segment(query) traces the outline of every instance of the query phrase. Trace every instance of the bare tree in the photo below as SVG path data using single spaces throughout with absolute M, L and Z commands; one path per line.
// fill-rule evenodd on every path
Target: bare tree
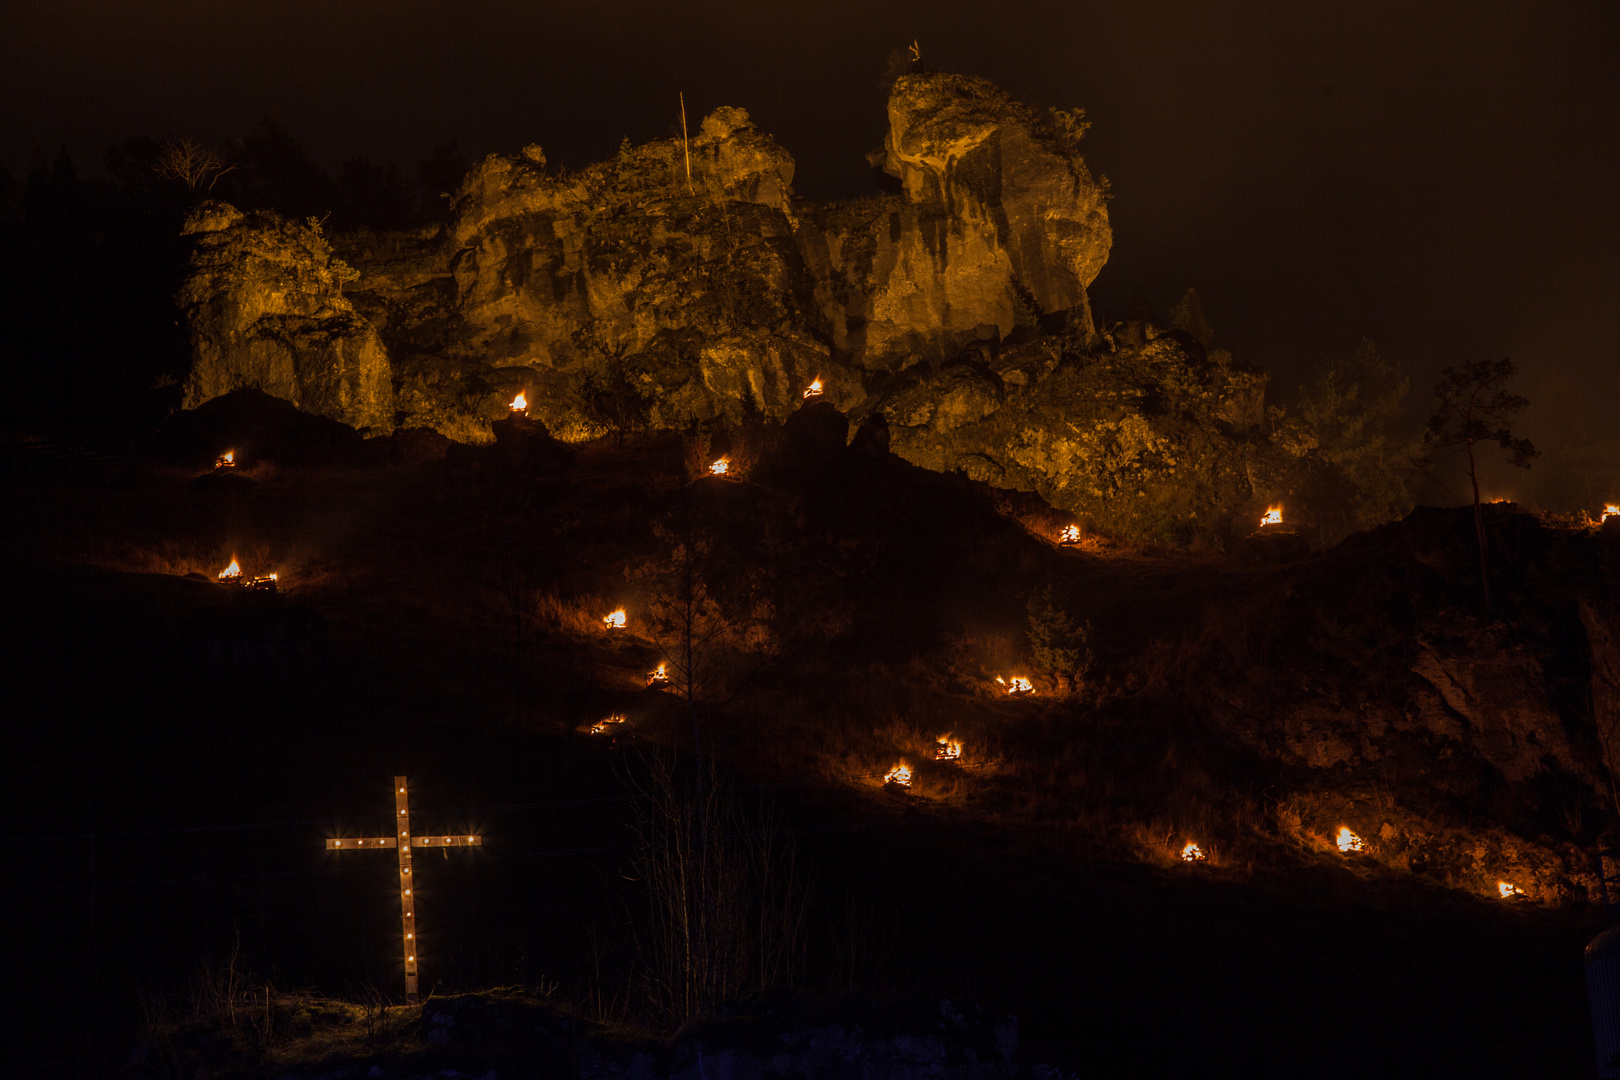
M 1486 538 L 1482 514 L 1475 449 L 1476 444 L 1494 442 L 1508 454 L 1512 466 L 1527 469 L 1539 452 L 1529 439 L 1515 437 L 1512 429 L 1519 413 L 1530 404 L 1526 398 L 1506 391 L 1506 384 L 1518 373 L 1510 358 L 1496 362 L 1475 361 L 1444 369 L 1434 389 L 1438 404 L 1426 427 L 1419 464 L 1428 466 L 1442 453 L 1461 449 L 1466 453 L 1479 554 L 1480 574 L 1487 609 L 1491 604 Z
M 166 140 L 151 167 L 159 177 L 183 184 L 190 192 L 211 191 L 218 178 L 232 170 L 235 166 L 226 166 L 217 154 L 189 139 Z
M 638 802 L 636 871 L 647 890 L 652 922 L 643 942 L 644 969 L 655 1008 L 679 1021 L 701 1016 L 738 994 L 792 982 L 802 959 L 807 888 L 793 847 L 763 814 L 750 819 L 709 774 L 707 784 L 684 786 L 672 757 L 650 758 Z

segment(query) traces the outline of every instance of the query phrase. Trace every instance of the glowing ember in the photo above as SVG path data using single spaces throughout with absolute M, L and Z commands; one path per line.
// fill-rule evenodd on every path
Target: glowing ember
M 995 681 L 1003 687 L 1009 696 L 1025 696 L 1033 693 L 1033 687 L 1031 682 L 1027 677 L 1013 676 L 1010 682 L 998 676 Z
M 664 685 L 670 683 L 670 678 L 667 672 L 667 663 L 660 663 L 657 668 L 647 674 L 647 686 Z
M 215 460 L 215 468 L 232 468 L 236 466 L 234 458 L 234 449 L 226 451 Z
M 606 629 L 612 630 L 624 629 L 627 624 L 627 616 L 624 609 L 620 608 L 603 617 L 603 622 Z
M 1513 884 L 1503 881 L 1499 881 L 1497 885 L 1501 899 L 1507 899 L 1518 896 L 1523 896 L 1526 894 L 1520 888 Z
M 1182 861 L 1190 862 L 1207 861 L 1207 855 L 1201 847 L 1195 842 L 1188 842 L 1181 852 L 1180 857 Z
M 1282 509 L 1280 506 L 1271 506 L 1268 510 L 1264 517 L 1259 521 L 1262 528 L 1269 525 L 1283 524 Z
M 908 789 L 912 786 L 912 772 L 909 766 L 903 761 L 894 766 L 884 777 L 884 784 L 891 784 Z
M 726 476 L 728 469 L 728 459 L 722 458 L 717 460 L 710 465 L 709 470 L 714 476 Z
M 962 748 L 961 743 L 951 739 L 951 735 L 948 733 L 937 738 L 935 750 L 935 761 L 959 762 L 961 756 Z
M 509 406 L 510 411 L 514 413 L 525 413 L 528 407 L 525 395 L 520 391 L 515 397 Z
M 1338 833 L 1336 841 L 1339 850 L 1343 853 L 1360 852 L 1364 851 L 1364 841 L 1347 827 L 1341 827 Z
M 823 385 L 818 375 L 812 382 L 803 392 L 803 398 L 808 399 L 818 397 L 823 395 Z
M 222 582 L 235 582 L 241 578 L 242 572 L 237 559 L 233 556 L 232 560 L 226 568 L 219 573 L 218 580 Z
M 590 729 L 590 734 L 601 734 L 605 733 L 612 727 L 625 723 L 625 717 L 621 714 L 614 714 L 605 718 L 601 721 L 593 725 Z
M 1620 504 L 1612 504 L 1605 504 L 1599 523 L 1606 522 L 1611 518 L 1620 518 Z
M 1058 540 L 1060 544 L 1075 544 L 1080 542 L 1081 538 L 1081 534 L 1077 525 L 1072 524 L 1065 527 L 1060 531 Z

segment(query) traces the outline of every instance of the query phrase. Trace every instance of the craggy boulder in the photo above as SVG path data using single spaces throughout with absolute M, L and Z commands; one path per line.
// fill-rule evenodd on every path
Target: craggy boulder
M 383 434 L 393 426 L 393 392 L 388 358 L 376 330 L 341 294 L 346 267 L 336 259 L 318 229 L 267 213 L 246 214 L 221 202 L 206 202 L 191 213 L 182 232 L 196 238 L 188 275 L 176 299 L 191 330 L 191 370 L 185 385 L 185 407 L 192 408 L 237 389 L 253 388 L 288 401 L 306 411 Z
M 1050 337 L 1002 350 L 981 349 L 938 369 L 916 368 L 892 386 L 874 407 L 886 417 L 893 452 L 921 467 L 959 472 L 991 485 L 1038 493 L 1051 504 L 1120 534 L 1183 543 L 1198 536 L 1224 546 L 1253 531 L 1267 505 L 1284 502 L 1301 536 L 1316 547 L 1337 540 L 1349 531 L 1342 509 L 1347 497 L 1342 476 L 1315 455 L 1294 455 L 1253 425 L 1265 382 L 1263 374 L 1208 356 L 1200 345 L 1180 333 L 1165 332 L 1138 346 L 1086 350 L 1076 336 Z
M 1046 317 L 1061 314 L 1086 332 L 1092 327 L 1086 290 L 1105 263 L 1112 242 L 1104 191 L 1073 148 L 1082 129 L 1072 117 L 1042 113 L 1014 101 L 985 79 L 942 73 L 916 73 L 900 77 L 890 93 L 883 168 L 901 181 L 902 195 L 816 208 L 800 229 L 799 240 L 836 348 L 867 368 L 902 368 L 918 361 L 947 359 L 975 340 L 999 341 L 1013 334 L 1033 335 Z

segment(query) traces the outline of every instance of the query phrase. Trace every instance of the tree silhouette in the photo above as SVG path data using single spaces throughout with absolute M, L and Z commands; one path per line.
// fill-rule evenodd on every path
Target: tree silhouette
M 1494 442 L 1508 454 L 1512 466 L 1527 469 L 1539 452 L 1529 439 L 1515 437 L 1512 429 L 1518 415 L 1530 403 L 1524 398 L 1505 389 L 1517 372 L 1512 360 L 1505 358 L 1498 362 L 1475 361 L 1444 369 L 1434 387 L 1437 403 L 1425 429 L 1419 464 L 1427 466 L 1442 454 L 1460 449 L 1466 453 L 1472 495 L 1482 586 L 1487 608 L 1491 607 L 1487 549 L 1477 475 L 1476 444 Z

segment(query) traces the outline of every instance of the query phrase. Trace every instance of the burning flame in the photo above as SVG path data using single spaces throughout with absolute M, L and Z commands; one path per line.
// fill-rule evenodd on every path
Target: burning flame
M 1359 852 L 1364 851 L 1364 843 L 1361 837 L 1353 832 L 1347 827 L 1341 827 L 1338 833 L 1336 842 L 1341 853 Z
M 1611 518 L 1620 517 L 1620 504 L 1609 503 L 1605 505 L 1602 515 L 1599 523 L 1606 522 Z
M 1508 899 L 1517 896 L 1524 896 L 1525 894 L 1520 888 L 1511 883 L 1503 881 L 1499 881 L 1497 885 L 1501 899 Z
M 894 784 L 900 787 L 910 789 L 912 780 L 912 772 L 909 766 L 903 761 L 896 764 L 884 777 L 884 784 Z
M 710 473 L 717 476 L 723 476 L 727 474 L 728 468 L 728 459 L 722 458 L 712 463 L 709 468 Z
M 1260 525 L 1262 528 L 1268 525 L 1283 524 L 1282 508 L 1279 506 L 1273 506 L 1268 509 L 1265 515 L 1260 521 Z
M 232 560 L 226 568 L 219 573 L 218 580 L 222 581 L 234 581 L 241 578 L 242 572 L 237 559 L 233 556 Z
M 1077 525 L 1072 524 L 1065 527 L 1059 532 L 1059 544 L 1069 544 L 1078 543 L 1081 538 L 1081 533 Z
M 1005 688 L 1007 694 L 1013 696 L 1020 696 L 1034 693 L 1031 681 L 1027 677 L 1013 676 L 1010 682 L 998 676 L 995 681 Z
M 666 684 L 670 682 L 670 678 L 667 672 L 667 663 L 660 663 L 657 668 L 647 674 L 647 684 L 649 686 Z
M 626 718 L 621 714 L 612 714 L 601 721 L 593 725 L 590 729 L 590 734 L 601 734 L 606 732 L 609 727 L 625 723 Z
M 216 459 L 215 468 L 228 468 L 235 467 L 234 454 L 234 448 L 226 451 Z
M 611 630 L 624 629 L 627 623 L 627 616 L 624 609 L 620 608 L 603 617 L 603 622 L 606 629 Z
M 935 752 L 935 760 L 951 762 L 955 762 L 960 760 L 962 749 L 961 742 L 952 741 L 950 733 L 937 737 Z
M 1195 842 L 1189 841 L 1182 850 L 1180 856 L 1181 860 L 1188 862 L 1207 861 L 1207 855 L 1201 847 Z
M 520 391 L 509 405 L 509 409 L 513 412 L 524 412 L 529 407 L 524 393 Z
M 806 399 L 822 396 L 823 392 L 823 385 L 818 375 L 812 382 L 803 392 L 803 397 Z

